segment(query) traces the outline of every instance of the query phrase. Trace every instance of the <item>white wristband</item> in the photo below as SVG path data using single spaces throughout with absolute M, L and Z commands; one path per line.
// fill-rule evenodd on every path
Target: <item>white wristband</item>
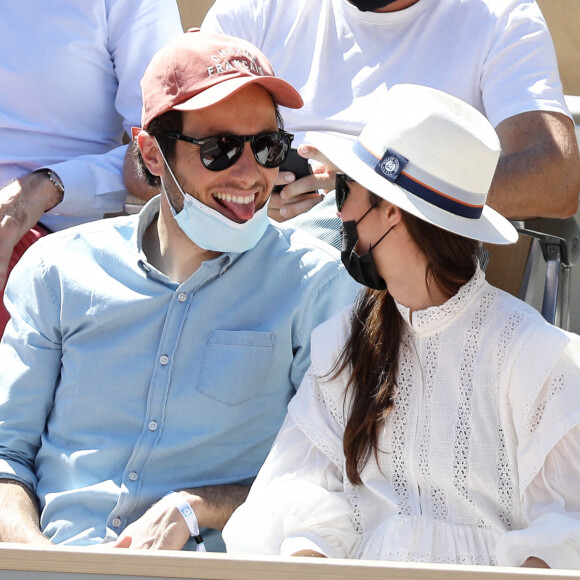
M 205 552 L 206 550 L 204 542 L 199 530 L 199 524 L 195 513 L 193 509 L 182 497 L 178 492 L 172 492 L 165 497 L 170 497 L 175 506 L 181 513 L 189 529 L 191 538 L 192 536 L 197 544 L 197 552 Z

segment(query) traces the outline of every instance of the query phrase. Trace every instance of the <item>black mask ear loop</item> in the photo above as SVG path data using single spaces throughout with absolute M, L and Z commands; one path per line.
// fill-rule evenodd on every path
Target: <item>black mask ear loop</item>
M 395 226 L 396 224 L 390 227 L 386 232 L 374 245 L 370 244 L 368 252 L 370 253 L 373 249 L 377 247 L 380 242 L 388 235 Z M 370 212 L 371 211 L 377 207 L 377 205 L 371 205 L 371 207 L 355 222 L 355 226 L 359 226 L 358 225 Z
M 397 224 L 395 224 L 388 229 L 374 245 L 369 245 L 369 253 L 375 248 L 376 248 L 381 241 L 390 233 L 395 226 Z

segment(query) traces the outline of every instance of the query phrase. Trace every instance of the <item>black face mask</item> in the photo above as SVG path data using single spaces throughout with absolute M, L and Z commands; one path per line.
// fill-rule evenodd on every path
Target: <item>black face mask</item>
M 358 241 L 357 224 L 363 220 L 374 207 L 372 207 L 357 221 L 352 220 L 344 222 L 341 226 L 342 247 L 341 256 L 341 260 L 351 277 L 359 283 L 370 288 L 378 290 L 385 290 L 387 286 L 384 280 L 380 276 L 377 271 L 373 256 L 372 251 L 390 232 L 394 226 L 391 227 L 374 245 L 370 247 L 368 252 L 362 256 L 359 256 L 354 249 Z
M 396 1 L 397 0 L 347 0 L 361 11 L 373 11 L 379 8 L 384 7 Z

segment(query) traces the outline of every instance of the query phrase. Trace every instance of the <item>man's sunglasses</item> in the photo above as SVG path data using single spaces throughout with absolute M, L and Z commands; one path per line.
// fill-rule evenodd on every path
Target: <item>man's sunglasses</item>
M 355 181 L 346 174 L 337 172 L 336 174 L 335 193 L 336 203 L 338 211 L 340 212 L 350 192 L 349 184 Z
M 245 143 L 249 141 L 256 161 L 261 165 L 267 168 L 275 168 L 281 165 L 288 155 L 294 135 L 280 130 L 245 136 L 235 135 L 218 135 L 201 139 L 197 139 L 172 131 L 168 131 L 163 134 L 170 139 L 184 141 L 199 146 L 202 164 L 210 171 L 222 171 L 232 166 L 240 157 L 243 152 Z

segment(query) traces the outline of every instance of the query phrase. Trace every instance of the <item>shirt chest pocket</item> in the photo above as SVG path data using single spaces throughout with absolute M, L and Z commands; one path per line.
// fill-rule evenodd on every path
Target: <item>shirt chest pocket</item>
M 197 389 L 201 393 L 213 399 L 229 405 L 239 405 L 262 394 L 266 387 L 273 356 L 274 336 L 270 332 L 213 330 L 209 336 L 202 363 Z

